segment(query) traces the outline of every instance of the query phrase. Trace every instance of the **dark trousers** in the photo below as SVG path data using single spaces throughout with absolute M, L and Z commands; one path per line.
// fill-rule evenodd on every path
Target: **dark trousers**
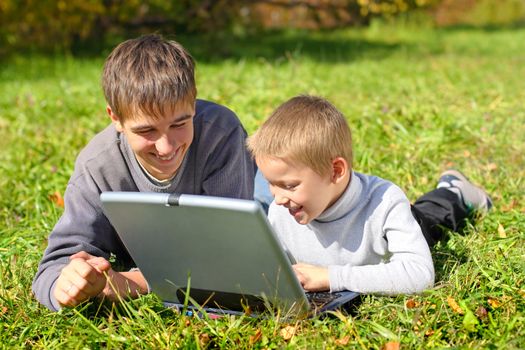
M 445 234 L 444 228 L 454 231 L 459 232 L 463 229 L 467 219 L 469 218 L 469 212 L 458 195 L 444 188 L 439 188 L 422 195 L 412 206 L 412 213 L 421 227 L 425 238 L 430 247 L 433 247 L 436 243 L 444 238 Z

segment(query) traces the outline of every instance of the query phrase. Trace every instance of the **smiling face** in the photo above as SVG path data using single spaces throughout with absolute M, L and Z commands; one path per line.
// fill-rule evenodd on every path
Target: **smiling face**
M 170 110 L 161 119 L 156 119 L 146 116 L 140 114 L 121 122 L 108 105 L 107 110 L 117 130 L 125 135 L 132 149 L 141 165 L 153 176 L 159 180 L 164 180 L 173 177 L 181 165 L 185 155 L 189 148 L 194 136 L 193 119 L 195 112 L 195 108 L 194 104 L 184 103 Z
M 349 182 L 349 174 L 347 162 L 342 158 L 336 158 L 332 163 L 332 168 L 330 172 L 325 175 L 321 175 L 305 165 L 282 158 L 272 157 L 257 157 L 256 162 L 258 167 L 264 176 L 268 181 L 276 204 L 284 206 L 299 224 L 307 224 L 318 217 L 338 199 L 344 191 Z

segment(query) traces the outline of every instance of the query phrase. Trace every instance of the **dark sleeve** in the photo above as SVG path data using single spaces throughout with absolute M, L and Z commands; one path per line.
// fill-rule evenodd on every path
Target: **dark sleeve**
M 209 195 L 253 200 L 255 168 L 254 162 L 245 145 L 245 141 L 247 135 L 241 124 L 231 129 L 229 133 L 225 133 L 214 149 L 209 160 L 209 167 L 210 171 L 203 181 L 203 194 Z
M 48 246 L 39 265 L 38 270 L 34 278 L 32 289 L 38 301 L 52 310 L 59 310 L 59 305 L 51 293 L 62 268 L 69 263 L 69 256 L 80 251 L 85 251 L 90 254 L 108 259 L 112 251 L 120 252 L 120 242 L 114 230 L 102 211 L 99 196 L 100 192 L 94 182 L 90 180 L 90 176 L 81 176 L 74 182 L 70 181 L 65 192 L 65 211 L 55 226 L 48 239 Z

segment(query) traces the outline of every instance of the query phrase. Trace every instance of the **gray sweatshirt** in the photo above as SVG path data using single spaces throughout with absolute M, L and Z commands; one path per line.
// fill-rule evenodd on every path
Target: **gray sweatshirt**
M 420 292 L 434 285 L 434 268 L 429 248 L 418 224 L 411 213 L 410 203 L 400 188 L 385 180 L 353 172 L 350 184 L 340 198 L 317 218 L 307 225 L 299 225 L 285 208 L 272 203 L 269 210 L 269 219 L 283 245 L 297 261 L 328 268 L 331 291 L 349 290 L 364 293 L 395 294 Z
M 62 269 L 69 261 L 69 256 L 81 250 L 96 256 L 114 259 L 113 268 L 117 270 L 128 270 L 135 265 L 110 223 L 103 213 L 99 197 L 102 191 L 174 192 L 249 199 L 253 199 L 253 189 L 255 166 L 245 147 L 246 132 L 233 112 L 222 106 L 207 101 L 197 100 L 196 113 L 194 120 L 194 139 L 176 175 L 170 184 L 161 186 L 152 182 L 143 171 L 123 134 L 118 133 L 112 125 L 96 135 L 80 153 L 75 164 L 75 168 L 66 188 L 64 212 L 49 236 L 48 244 L 33 282 L 33 292 L 39 301 L 52 310 L 58 310 L 59 306 L 52 293 L 56 281 Z

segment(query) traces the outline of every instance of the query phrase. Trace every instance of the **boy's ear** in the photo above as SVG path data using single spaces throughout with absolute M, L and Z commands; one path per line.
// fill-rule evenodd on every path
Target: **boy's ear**
M 337 183 L 343 180 L 348 173 L 349 171 L 348 163 L 344 158 L 340 157 L 336 157 L 332 162 L 332 169 L 331 180 L 333 183 Z
M 120 121 L 119 117 L 115 114 L 113 112 L 110 106 L 108 105 L 107 104 L 106 110 L 115 127 L 118 132 L 123 132 L 123 127 L 121 122 Z

